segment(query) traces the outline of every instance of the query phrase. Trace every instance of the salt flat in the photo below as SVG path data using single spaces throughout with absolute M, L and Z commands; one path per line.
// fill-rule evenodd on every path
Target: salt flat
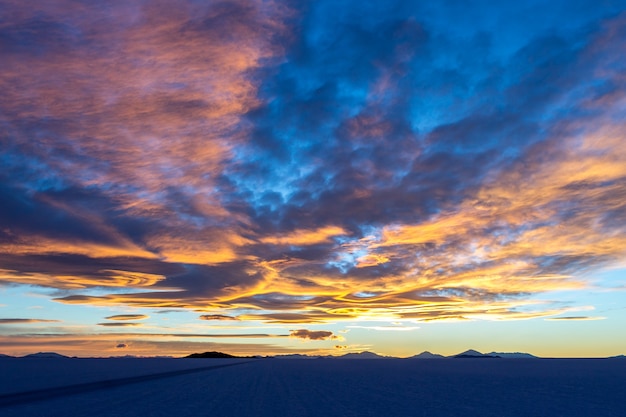
M 17 359 L 0 359 L 0 368 L 3 372 L 0 378 L 0 395 L 11 394 L 27 391 L 47 389 L 72 385 L 91 383 L 107 380 L 117 380 L 125 378 L 202 368 L 208 366 L 215 366 L 245 362 L 245 359 L 221 359 L 217 361 L 184 359 L 168 359 L 156 358 L 134 359 L 93 358 L 51 359 Z
M 258 359 L 254 360 L 192 359 L 114 359 L 98 360 L 76 359 L 5 359 L 0 362 L 2 399 L 9 399 L 26 391 L 51 389 L 53 394 L 13 405 L 0 405 L 0 416 L 9 417 L 86 415 L 93 416 L 342 416 L 574 416 L 625 416 L 624 391 L 626 384 L 626 359 L 532 359 L 360 360 L 319 359 L 301 360 Z M 75 386 L 86 385 L 86 390 L 54 391 L 54 387 Z M 96 383 L 102 380 L 127 381 L 118 385 L 98 387 Z M 195 372 L 173 375 L 163 373 L 195 370 Z M 135 382 L 128 379 L 140 375 L 147 377 Z

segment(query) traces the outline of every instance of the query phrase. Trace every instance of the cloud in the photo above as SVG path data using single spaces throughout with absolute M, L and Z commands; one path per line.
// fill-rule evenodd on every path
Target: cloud
M 123 322 L 119 323 L 115 322 L 105 322 L 103 323 L 98 323 L 99 326 L 112 327 L 131 327 L 142 326 L 142 323 L 135 323 Z
M 624 14 L 616 7 L 582 7 L 578 15 L 564 2 L 545 6 L 534 2 L 535 24 L 528 27 L 517 20 L 523 6 L 505 5 L 487 10 L 441 4 L 426 7 L 415 2 L 369 3 L 317 1 L 311 4 L 248 1 L 117 4 L 105 8 L 62 1 L 43 5 L 35 12 L 21 2 L 9 1 L 12 20 L 0 23 L 0 50 L 3 54 L 0 147 L 3 170 L 0 177 L 0 282 L 56 289 L 54 300 L 65 304 L 134 307 L 197 312 L 228 311 L 231 315 L 203 314 L 200 319 L 237 319 L 277 324 L 331 323 L 375 316 L 383 320 L 514 320 L 546 317 L 568 311 L 559 304 L 536 301 L 536 294 L 562 290 L 582 291 L 590 286 L 585 274 L 622 261 L 626 244 L 626 147 L 624 117 Z M 567 16 L 568 25 L 554 27 L 554 16 Z M 106 326 L 139 325 L 135 323 L 99 323 Z
M 119 343 L 114 347 L 117 349 L 123 349 L 128 347 L 128 345 L 124 343 Z
M 141 320 L 149 318 L 149 316 L 141 314 L 122 314 L 120 315 L 116 315 L 105 317 L 105 319 L 110 320 L 123 320 L 121 321 L 130 320 Z
M 565 316 L 563 317 L 553 317 L 544 319 L 544 320 L 551 321 L 582 321 L 597 320 L 601 320 L 605 319 L 605 317 L 597 316 Z
M 333 335 L 333 333 L 329 331 L 312 331 L 304 329 L 300 329 L 298 330 L 290 330 L 290 337 L 303 339 L 308 340 L 329 340 L 338 339 L 338 336 Z
M 332 237 L 346 234 L 345 230 L 341 228 L 333 226 L 328 226 L 312 230 L 297 230 L 286 235 L 278 236 L 269 236 L 261 239 L 262 243 L 267 243 L 275 245 L 283 245 L 304 246 L 328 242 Z
M 261 320 L 270 323 L 284 324 L 295 323 L 322 323 L 330 321 L 338 317 L 327 313 L 270 313 L 261 315 L 249 314 L 245 314 L 238 316 L 242 320 Z M 348 314 L 343 315 L 346 317 L 352 317 Z
M 202 320 L 229 320 L 239 320 L 237 319 L 239 318 L 226 315 L 214 314 L 210 314 L 212 315 L 202 315 L 198 317 Z
M 138 258 L 107 258 L 95 259 L 87 256 L 55 253 L 57 254 L 39 255 L 34 254 L 22 255 L 0 254 L 0 258 L 3 262 L 3 269 L 0 269 L 0 279 L 4 282 L 10 282 L 63 289 L 101 287 L 149 287 L 163 280 L 164 276 L 154 272 L 170 273 L 183 268 L 157 261 Z
M 207 190 L 214 189 L 234 142 L 244 132 L 238 125 L 243 113 L 256 104 L 256 84 L 249 74 L 276 53 L 266 39 L 281 31 L 280 11 L 258 4 L 231 1 L 204 7 L 185 2 L 169 6 L 122 6 L 76 13 L 75 5 L 49 5 L 40 11 L 45 18 L 38 18 L 15 2 L 9 5 L 17 18 L 0 29 L 4 45 L 16 48 L 7 60 L 2 84 L 7 93 L 0 105 L 17 126 L 11 134 L 11 149 L 6 151 L 7 174 L 24 175 L 23 180 L 6 182 L 8 198 L 0 217 L 18 241 L 12 243 L 11 252 L 33 253 L 58 252 L 96 256 L 136 256 L 149 259 L 160 256 L 174 262 L 218 263 L 236 258 L 236 247 L 246 240 L 229 228 L 239 217 L 223 208 L 218 195 Z M 49 96 L 56 106 L 48 106 L 49 119 L 39 116 L 40 96 Z M 40 138 L 41 152 L 28 144 L 32 133 Z M 22 70 L 34 64 L 35 72 L 27 76 Z M 227 22 L 229 37 L 217 29 Z M 125 73 L 124 77 L 113 76 L 112 67 Z M 38 188 L 39 179 L 55 186 Z M 132 61 L 118 60 L 119 56 L 133 56 Z M 182 232 L 181 227 L 195 229 L 193 233 Z M 86 62 L 97 63 L 90 69 L 85 66 Z M 199 236 L 195 244 L 188 239 Z M 81 146 L 73 146 L 80 137 Z M 183 181 L 189 188 L 178 187 Z
M 0 318 L 0 324 L 17 324 L 40 323 L 50 323 L 61 322 L 58 320 L 36 319 L 28 318 Z

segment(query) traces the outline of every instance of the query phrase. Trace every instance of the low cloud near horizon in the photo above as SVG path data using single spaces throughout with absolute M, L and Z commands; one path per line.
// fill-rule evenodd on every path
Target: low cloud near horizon
M 340 337 L 335 335 L 330 331 L 312 331 L 305 329 L 300 329 L 298 330 L 290 330 L 290 337 L 298 338 L 302 339 L 311 340 L 329 340 L 340 339 Z
M 61 321 L 57 320 L 41 319 L 23 318 L 0 318 L 0 324 L 17 324 L 40 323 L 57 323 Z

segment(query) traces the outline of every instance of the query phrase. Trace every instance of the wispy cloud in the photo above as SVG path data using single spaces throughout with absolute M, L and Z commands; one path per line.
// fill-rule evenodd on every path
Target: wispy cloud
M 597 316 L 564 316 L 562 317 L 555 317 L 547 318 L 544 320 L 553 321 L 584 321 L 597 320 L 601 320 L 605 319 L 605 317 Z
M 214 314 L 211 315 L 202 315 L 198 317 L 202 320 L 206 320 L 210 321 L 212 320 L 225 321 L 223 320 L 230 321 L 235 321 L 239 318 L 226 315 Z
M 310 340 L 331 340 L 340 339 L 340 337 L 335 335 L 330 331 L 313 331 L 305 329 L 301 329 L 297 330 L 290 330 L 290 337 L 303 339 Z
M 119 320 L 123 321 L 130 320 L 141 320 L 149 318 L 149 316 L 142 314 L 122 314 L 120 315 L 116 315 L 105 317 L 105 319 L 110 320 Z
M 0 325 L 3 324 L 17 324 L 40 323 L 52 323 L 61 322 L 58 320 L 39 319 L 27 318 L 0 318 Z

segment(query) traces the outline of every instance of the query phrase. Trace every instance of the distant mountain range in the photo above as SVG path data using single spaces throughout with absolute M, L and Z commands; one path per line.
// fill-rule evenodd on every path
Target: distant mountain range
M 326 355 L 316 355 L 292 354 L 269 356 L 237 356 L 215 351 L 200 353 L 196 353 L 189 355 L 183 358 L 199 359 L 206 358 L 221 358 L 225 359 L 232 358 L 249 359 L 253 358 L 296 359 L 398 359 L 417 360 L 440 359 L 499 359 L 503 358 L 510 359 L 536 359 L 540 358 L 529 353 L 519 352 L 498 352 L 482 353 L 475 350 L 471 349 L 455 355 L 445 356 L 427 351 L 405 358 L 401 358 L 390 356 L 382 356 L 370 351 L 348 353 L 340 356 Z M 70 357 L 53 352 L 40 352 L 18 357 L 11 356 L 4 354 L 0 354 L 0 359 L 38 358 L 49 359 L 68 359 Z M 626 355 L 609 356 L 610 359 L 626 359 Z M 172 358 L 168 356 L 156 356 L 153 358 Z M 135 358 L 129 355 L 126 358 Z M 125 358 L 120 356 L 112 358 Z
M 462 359 L 481 358 L 510 358 L 529 359 L 538 357 L 528 353 L 515 352 L 511 353 L 505 352 L 493 352 L 485 354 L 471 349 L 455 355 L 445 356 L 425 351 L 421 353 L 404 359 L 437 359 L 458 358 Z M 312 355 L 314 356 L 299 354 L 277 355 L 272 357 L 278 359 L 402 359 L 397 357 L 387 356 L 382 356 L 372 352 L 365 351 L 357 353 L 348 353 L 340 356 L 326 355 Z
M 516 352 L 498 352 L 482 353 L 478 351 L 471 349 L 455 355 L 452 355 L 447 357 L 437 354 L 433 354 L 427 351 L 414 356 L 409 359 L 425 359 L 448 358 L 458 358 L 462 359 L 466 358 L 470 359 L 475 358 L 510 358 L 527 359 L 538 358 L 538 357 L 528 353 Z
M 366 351 L 365 352 L 353 353 L 348 353 L 339 357 L 339 358 L 346 359 L 380 359 L 389 358 L 387 357 L 381 356 L 375 353 Z

